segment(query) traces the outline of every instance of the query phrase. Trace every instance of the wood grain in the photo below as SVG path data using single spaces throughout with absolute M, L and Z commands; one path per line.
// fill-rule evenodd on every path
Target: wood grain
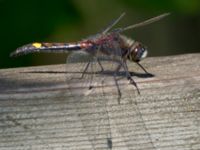
M 200 54 L 186 54 L 166 57 L 151 57 L 141 62 L 146 69 L 153 75 L 151 76 L 146 75 L 136 64 L 129 64 L 129 68 L 133 73 L 133 77 L 140 89 L 141 95 L 138 95 L 135 88 L 124 79 L 118 81 L 122 94 L 119 105 L 117 101 L 118 96 L 113 76 L 103 74 L 95 75 L 93 79 L 96 86 L 90 91 L 85 81 L 75 83 L 69 78 L 80 69 L 80 64 L 68 65 L 66 70 L 66 65 L 56 65 L 36 67 L 5 69 L 0 70 L 0 150 L 23 149 L 25 150 L 30 149 L 78 149 L 86 150 L 91 149 L 102 149 L 127 150 L 131 149 L 150 150 L 175 150 L 179 149 L 184 150 L 200 150 Z M 106 78 L 101 85 L 102 78 Z

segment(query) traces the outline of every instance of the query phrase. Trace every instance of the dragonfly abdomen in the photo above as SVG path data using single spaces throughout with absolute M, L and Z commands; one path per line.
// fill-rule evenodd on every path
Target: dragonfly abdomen
M 9 55 L 12 57 L 17 57 L 15 56 L 25 55 L 31 53 L 41 52 L 46 53 L 66 53 L 70 51 L 80 50 L 81 49 L 81 45 L 80 44 L 76 44 L 75 42 L 75 44 L 59 43 L 30 43 L 32 44 L 28 44 L 18 48 L 18 49 Z

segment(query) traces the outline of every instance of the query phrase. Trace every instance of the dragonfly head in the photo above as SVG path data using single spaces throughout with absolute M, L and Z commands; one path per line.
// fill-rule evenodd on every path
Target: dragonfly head
M 147 56 L 148 51 L 147 50 L 146 46 L 145 46 L 142 44 L 138 42 L 135 42 L 131 48 L 130 52 L 127 57 L 128 57 L 129 60 L 134 62 L 138 62 Z

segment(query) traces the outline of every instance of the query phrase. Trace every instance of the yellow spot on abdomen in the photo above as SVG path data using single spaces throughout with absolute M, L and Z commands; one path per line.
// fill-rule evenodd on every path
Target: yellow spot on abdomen
M 32 46 L 34 46 L 35 48 L 39 48 L 43 45 L 40 43 L 33 43 Z

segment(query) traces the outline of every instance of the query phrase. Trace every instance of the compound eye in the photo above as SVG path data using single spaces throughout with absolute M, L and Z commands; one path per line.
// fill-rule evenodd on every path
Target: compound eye
M 140 45 L 136 47 L 135 50 L 136 57 L 135 58 L 137 62 L 139 61 L 147 56 L 147 49 L 143 46 Z

